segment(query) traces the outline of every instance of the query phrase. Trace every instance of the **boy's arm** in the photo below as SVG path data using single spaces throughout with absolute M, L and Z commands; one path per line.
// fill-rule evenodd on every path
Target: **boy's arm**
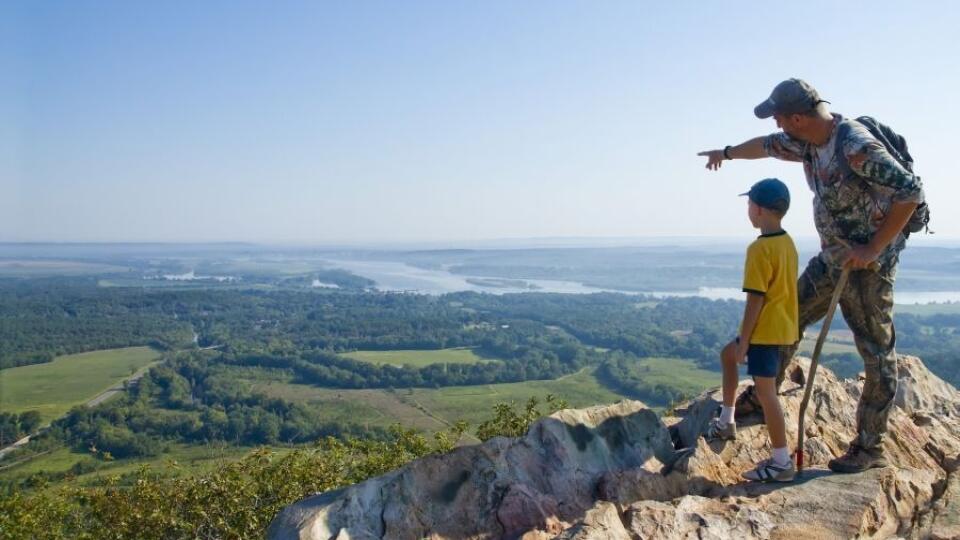
M 765 296 L 752 292 L 748 292 L 746 301 L 737 350 L 737 358 L 740 363 L 746 356 L 752 334 L 758 321 L 760 313 L 765 301 Z

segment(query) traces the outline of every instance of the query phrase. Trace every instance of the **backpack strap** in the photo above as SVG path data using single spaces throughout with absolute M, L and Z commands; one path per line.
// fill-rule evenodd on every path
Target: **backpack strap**
M 853 171 L 843 149 L 843 143 L 849 135 L 852 128 L 851 122 L 857 122 L 866 128 L 870 134 L 882 144 L 893 158 L 909 172 L 913 173 L 913 160 L 906 147 L 906 142 L 902 136 L 895 133 L 891 129 L 868 116 L 862 116 L 854 120 L 845 119 L 837 127 L 835 150 L 845 179 L 855 178 L 862 183 L 879 209 L 878 196 L 874 187 Z M 904 233 L 908 238 L 910 233 L 922 230 L 932 234 L 928 227 L 929 217 L 929 211 L 926 206 L 926 202 L 921 202 L 904 229 Z M 898 144 L 893 144 L 894 138 Z
M 849 135 L 852 128 L 851 124 L 854 120 L 845 119 L 838 124 L 837 129 L 834 152 L 839 162 L 845 178 L 852 176 L 857 176 L 850 166 L 843 148 L 843 143 Z

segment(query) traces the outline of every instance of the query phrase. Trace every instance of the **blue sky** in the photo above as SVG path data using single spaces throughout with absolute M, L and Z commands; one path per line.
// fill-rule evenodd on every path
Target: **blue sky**
M 874 115 L 907 136 L 931 203 L 937 239 L 960 239 L 960 214 L 949 207 L 960 199 L 952 127 L 959 124 L 960 4 L 953 2 L 809 2 L 778 12 L 767 3 L 516 2 L 23 2 L 5 2 L 0 9 L 0 230 L 2 241 L 246 241 L 273 242 L 448 241 L 527 237 L 752 236 L 739 193 L 760 177 L 777 176 L 788 182 L 796 200 L 785 226 L 797 236 L 814 236 L 808 193 L 799 166 L 769 160 L 727 163 L 720 172 L 707 172 L 696 153 L 776 130 L 773 122 L 754 119 L 752 109 L 780 79 L 798 75 L 814 84 L 839 113 Z

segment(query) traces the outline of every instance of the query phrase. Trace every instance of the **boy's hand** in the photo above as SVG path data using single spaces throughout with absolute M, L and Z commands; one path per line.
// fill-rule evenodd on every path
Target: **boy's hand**
M 749 343 L 745 343 L 741 338 L 737 343 L 735 351 L 736 358 L 738 363 L 743 364 L 747 362 L 747 354 L 749 347 Z

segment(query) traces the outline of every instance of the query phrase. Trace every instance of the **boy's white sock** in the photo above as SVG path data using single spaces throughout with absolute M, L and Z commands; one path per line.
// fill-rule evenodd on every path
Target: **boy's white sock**
M 783 447 L 779 448 L 773 448 L 773 460 L 776 464 L 781 465 L 786 465 L 792 461 L 787 447 Z
M 719 422 L 724 425 L 732 424 L 734 421 L 735 406 L 722 406 L 721 413 L 719 418 Z

